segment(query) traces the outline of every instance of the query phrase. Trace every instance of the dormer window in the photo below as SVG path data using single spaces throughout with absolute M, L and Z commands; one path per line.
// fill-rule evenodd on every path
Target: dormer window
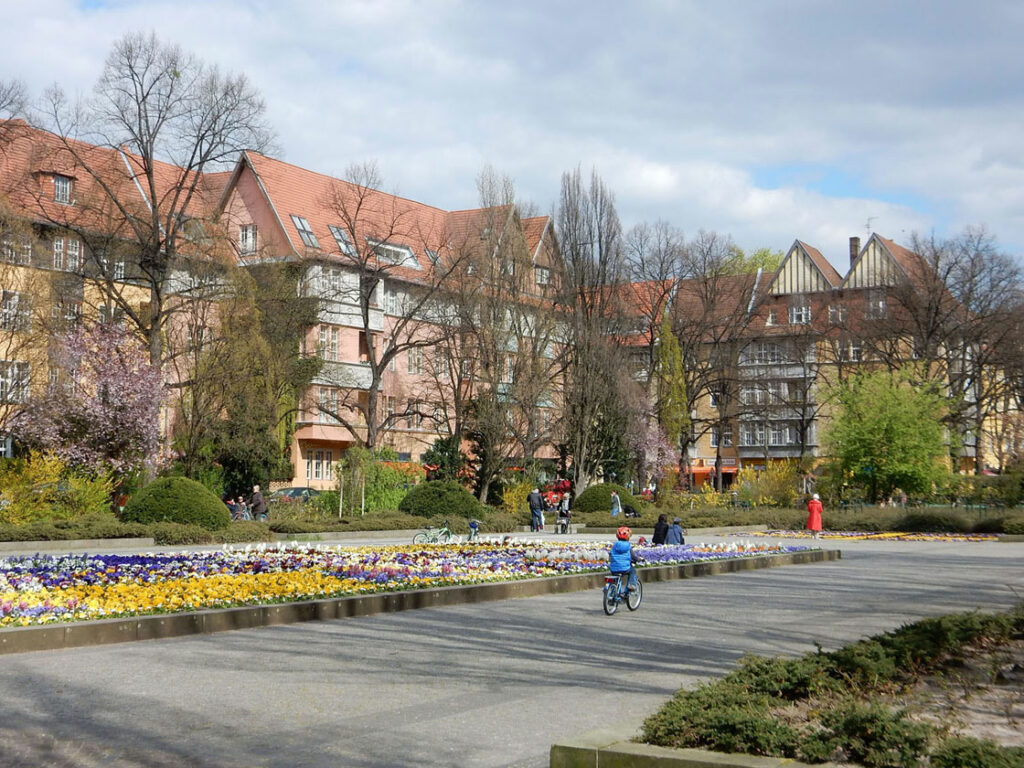
M 302 241 L 307 247 L 320 249 L 320 245 L 308 221 L 303 217 L 292 214 L 290 217 Z
M 54 186 L 54 200 L 59 203 L 68 204 L 72 202 L 71 198 L 72 178 L 58 174 L 53 176 Z
M 346 230 L 341 227 L 333 225 L 329 225 L 329 229 L 341 253 L 345 255 L 354 256 L 354 248 L 351 240 Z
M 810 323 L 811 317 L 811 307 L 807 304 L 799 304 L 789 307 L 789 324 L 806 324 Z
M 370 240 L 368 241 L 373 249 L 376 256 L 381 260 L 400 266 L 415 268 L 419 266 L 414 257 L 411 249 L 405 246 L 402 246 Z
M 257 226 L 254 224 L 246 224 L 239 227 L 239 251 L 243 254 L 253 254 L 257 249 Z

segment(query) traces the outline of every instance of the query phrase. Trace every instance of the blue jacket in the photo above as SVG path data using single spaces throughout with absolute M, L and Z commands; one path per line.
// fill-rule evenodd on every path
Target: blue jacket
M 679 545 L 684 543 L 683 534 L 683 530 L 679 524 L 674 524 L 669 527 L 666 540 L 666 544 L 672 545 L 674 544 Z
M 629 541 L 621 540 L 616 540 L 612 545 L 609 558 L 610 570 L 613 573 L 628 572 L 631 568 L 636 559 Z

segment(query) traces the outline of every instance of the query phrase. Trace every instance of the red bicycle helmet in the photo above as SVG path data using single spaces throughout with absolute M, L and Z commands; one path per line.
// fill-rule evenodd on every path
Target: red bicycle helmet
M 631 529 L 627 526 L 622 526 L 617 529 L 616 535 L 619 540 L 628 540 L 631 536 Z

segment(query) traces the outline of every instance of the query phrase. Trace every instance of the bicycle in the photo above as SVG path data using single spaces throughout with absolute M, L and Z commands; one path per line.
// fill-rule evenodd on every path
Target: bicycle
M 413 544 L 421 544 L 434 543 L 447 544 L 453 540 L 454 535 L 450 529 L 449 522 L 446 520 L 442 526 L 437 528 L 433 527 L 429 527 L 425 530 L 415 535 L 413 539 Z
M 474 541 L 479 536 L 479 531 L 480 521 L 473 519 L 469 520 L 469 533 L 467 541 Z
M 605 576 L 605 585 L 603 591 L 603 607 L 606 614 L 610 616 L 616 612 L 619 604 L 624 601 L 630 611 L 636 611 L 640 606 L 643 595 L 642 584 L 638 579 L 633 587 L 628 586 L 629 572 L 610 574 Z

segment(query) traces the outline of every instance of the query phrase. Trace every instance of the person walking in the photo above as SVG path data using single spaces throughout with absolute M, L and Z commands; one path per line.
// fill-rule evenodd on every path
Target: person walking
M 527 499 L 531 515 L 531 532 L 537 532 L 541 530 L 544 501 L 540 493 L 538 488 L 535 487 L 529 494 Z
M 250 501 L 249 507 L 253 520 L 266 520 L 268 508 L 260 489 L 260 485 L 253 485 L 253 492 Z
M 820 533 L 822 529 L 822 517 L 823 507 L 818 493 L 814 493 L 807 506 L 808 511 L 808 515 L 805 527 L 811 534 L 812 538 L 817 539 L 820 537 Z
M 680 545 L 684 544 L 684 532 L 680 525 L 681 521 L 679 517 L 675 517 L 671 526 L 669 526 L 665 543 L 668 545 Z
M 666 514 L 660 514 L 654 528 L 652 539 L 652 545 L 656 546 L 663 545 L 666 543 L 669 527 Z
M 613 490 L 611 493 L 611 517 L 618 517 L 620 513 L 622 508 L 620 499 L 616 491 Z

